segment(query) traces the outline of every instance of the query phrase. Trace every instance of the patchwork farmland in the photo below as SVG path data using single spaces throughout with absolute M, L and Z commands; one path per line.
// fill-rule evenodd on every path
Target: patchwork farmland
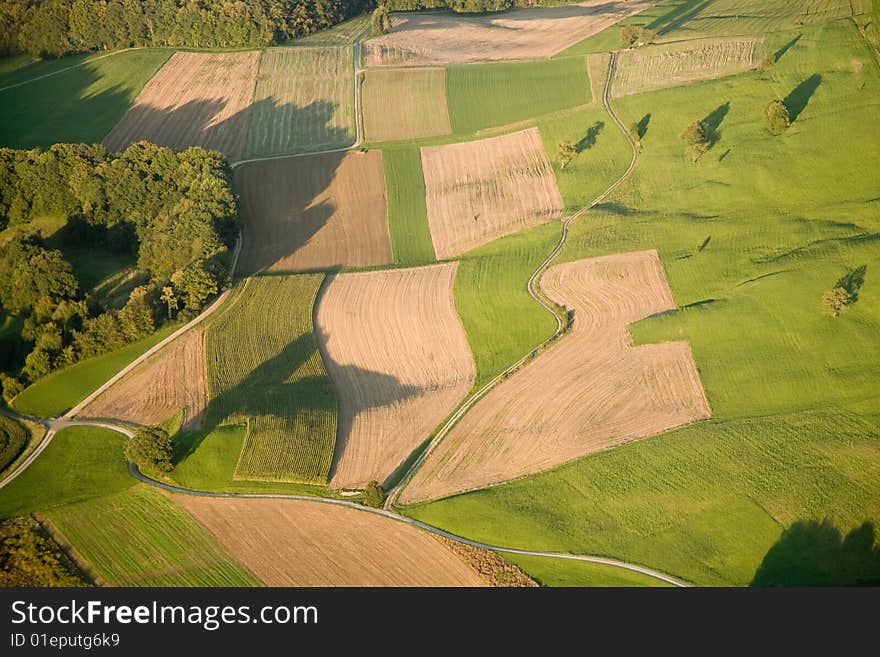
M 629 323 L 676 307 L 656 252 L 640 252 L 573 262 L 551 268 L 542 279 L 542 288 L 553 301 L 569 309 L 574 317 L 571 334 L 490 393 L 472 415 L 467 416 L 439 446 L 405 490 L 401 501 L 412 503 L 483 487 L 548 469 L 575 458 L 709 417 L 710 411 L 689 347 L 684 341 L 631 347 L 626 327 Z
M 330 278 L 316 311 L 316 330 L 328 370 L 339 396 L 338 434 L 330 484 L 333 488 L 362 488 L 371 480 L 386 481 L 466 395 L 474 381 L 474 366 L 462 325 L 455 311 L 452 294 L 456 263 L 414 269 L 344 274 Z
M 331 149 L 351 145 L 355 142 L 354 91 L 354 77 L 352 69 L 353 48 L 348 46 L 321 48 L 275 48 L 264 51 L 260 59 L 253 102 L 249 115 L 249 128 L 247 142 L 247 158 Z
M 531 129 L 507 135 L 471 142 L 421 148 L 421 154 L 425 180 L 428 218 L 435 252 L 439 259 L 448 258 L 527 227 L 561 218 L 563 202 L 537 129 Z
M 335 397 L 316 345 L 312 327 L 312 307 L 323 279 L 322 275 L 254 277 L 241 284 L 235 300 L 206 330 L 205 341 L 210 399 L 207 415 L 211 427 L 221 423 L 246 423 L 247 433 L 235 472 L 235 479 L 263 481 L 285 481 L 322 484 L 326 482 L 333 453 L 336 430 Z
M 145 140 L 164 146 L 180 149 L 196 146 L 219 150 L 232 159 L 240 158 L 245 149 L 248 129 L 248 114 L 253 96 L 253 81 L 257 74 L 259 53 L 211 54 L 178 52 L 174 54 L 144 88 L 133 105 L 102 142 L 110 151 L 122 151 L 133 142 Z
M 46 61 L 22 54 L 0 61 L 0 145 L 43 150 L 0 151 L 0 388 L 11 411 L 0 410 L 0 485 L 0 520 L 25 515 L 96 584 L 211 586 L 476 586 L 480 585 L 613 586 L 656 584 L 825 586 L 880 583 L 880 443 L 877 383 L 880 378 L 880 306 L 876 292 L 880 141 L 880 3 L 867 0 L 596 1 L 475 14 L 451 10 L 394 12 L 390 33 L 372 35 L 369 12 L 303 38 L 281 40 L 298 16 L 268 15 L 258 34 L 217 31 L 229 49 L 195 52 L 205 43 L 99 51 Z M 114 151 L 138 139 L 221 150 L 216 170 L 167 173 L 147 148 L 101 170 L 101 149 L 60 141 L 100 141 Z M 142 424 L 169 432 L 169 464 L 123 449 L 126 435 Z M 138 284 L 146 293 L 136 321 L 157 330 L 135 343 L 126 298 Z M 230 274 L 225 252 L 192 260 L 203 238 L 236 248 L 237 266 Z M 161 211 L 130 193 L 141 183 L 170 191 Z M 226 294 L 203 315 L 186 306 L 197 294 L 215 287 Z M 519 549 L 509 562 L 448 536 Z M 142 354 L 190 321 L 198 321 L 146 359 Z M 645 571 L 577 559 L 602 554 Z M 76 404 L 110 379 L 109 387 L 81 411 Z M 157 480 L 136 481 L 127 456 Z M 13 566 L 0 540 L 0 581 Z M 157 485 L 219 497 L 160 492 Z
M 244 272 L 283 272 L 328 269 L 340 266 L 361 267 L 389 264 L 392 260 L 391 247 L 387 224 L 385 192 L 381 154 L 378 150 L 369 152 L 331 153 L 306 157 L 276 159 L 242 165 L 235 173 L 235 188 L 241 199 L 241 215 L 246 230 L 261 239 L 246 241 L 239 265 Z

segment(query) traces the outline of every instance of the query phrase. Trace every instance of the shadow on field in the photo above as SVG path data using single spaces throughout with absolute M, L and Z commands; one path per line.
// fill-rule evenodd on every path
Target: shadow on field
M 708 140 L 709 148 L 712 148 L 720 140 L 721 136 L 720 127 L 729 112 L 731 102 L 727 101 L 715 109 L 702 120 Z
M 636 133 L 639 140 L 643 139 L 646 136 L 650 122 L 652 117 L 652 113 L 646 113 L 636 124 Z
M 790 41 L 784 45 L 778 50 L 774 52 L 774 61 L 779 61 L 781 57 L 785 55 L 802 37 L 802 34 L 799 34 Z
M 583 138 L 574 146 L 577 153 L 580 153 L 593 147 L 595 144 L 599 135 L 602 131 L 605 125 L 603 121 L 599 120 L 594 123 L 587 131 Z
M 681 27 L 703 10 L 710 6 L 714 0 L 685 0 L 676 5 L 672 5 L 669 12 L 663 15 L 658 17 L 652 22 L 647 25 L 647 28 L 656 32 L 661 36 L 674 30 Z
M 791 122 L 794 123 L 806 107 L 812 97 L 822 82 L 822 76 L 819 74 L 813 74 L 793 89 L 783 101 L 784 104 L 788 110 Z
M 880 549 L 876 544 L 876 533 L 874 525 L 867 521 L 844 537 L 829 520 L 821 521 L 798 521 L 784 531 L 779 540 L 766 554 L 752 581 L 750 586 L 880 586 Z

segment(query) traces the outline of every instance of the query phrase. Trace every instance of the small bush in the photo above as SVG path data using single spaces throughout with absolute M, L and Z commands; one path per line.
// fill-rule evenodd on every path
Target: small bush
M 764 116 L 765 126 L 770 133 L 774 135 L 781 135 L 790 127 L 791 123 L 789 112 L 783 101 L 777 99 L 770 102 L 765 109 Z
M 688 150 L 692 157 L 694 163 L 709 149 L 709 139 L 706 127 L 703 121 L 695 121 L 686 128 L 681 137 L 688 145 Z
M 127 441 L 124 448 L 126 458 L 137 465 L 139 469 L 147 471 L 157 471 L 161 473 L 166 473 L 171 471 L 173 467 L 171 460 L 173 449 L 171 438 L 166 431 L 157 427 L 145 427 L 137 432 L 134 437 Z
M 636 47 L 653 43 L 656 38 L 656 32 L 645 28 L 628 25 L 622 28 L 620 34 L 620 40 L 622 45 L 627 48 Z
M 363 497 L 363 504 L 370 507 L 377 508 L 382 508 L 385 501 L 385 494 L 383 488 L 377 481 L 373 480 L 368 483 L 365 489 Z

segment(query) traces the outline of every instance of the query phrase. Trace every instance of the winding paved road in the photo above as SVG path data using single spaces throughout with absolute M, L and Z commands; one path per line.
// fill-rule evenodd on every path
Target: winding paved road
M 638 160 L 638 148 L 621 121 L 614 113 L 609 101 L 609 93 L 617 55 L 612 53 L 602 100 L 605 110 L 626 137 L 632 148 L 633 156 L 628 168 L 616 181 L 590 203 L 565 219 L 559 243 L 529 278 L 528 293 L 557 319 L 557 329 L 554 335 L 472 395 L 447 422 L 389 495 L 384 509 L 375 509 L 348 500 L 289 494 L 212 492 L 185 488 L 156 480 L 141 473 L 135 464 L 128 463 L 129 474 L 141 482 L 173 493 L 215 498 L 254 498 L 287 499 L 346 507 L 362 512 L 376 514 L 473 547 L 501 553 L 593 563 L 615 567 L 644 575 L 677 587 L 688 587 L 688 583 L 662 572 L 636 564 L 599 556 L 522 549 L 478 542 L 392 511 L 393 504 L 402 489 L 430 453 L 452 428 L 479 400 L 507 376 L 521 367 L 533 357 L 532 353 L 539 351 L 561 336 L 565 329 L 565 321 L 551 304 L 538 291 L 537 282 L 559 253 L 567 240 L 570 224 L 607 197 L 631 174 Z M 0 482 L 0 490 L 15 479 L 43 452 L 57 432 L 69 426 L 94 426 L 118 432 L 130 439 L 134 434 L 133 428 L 109 422 L 78 419 L 74 416 L 104 391 L 153 354 L 217 310 L 229 296 L 229 289 L 217 298 L 209 308 L 139 357 L 62 416 L 48 419 L 35 418 L 0 409 L 0 414 L 39 423 L 47 428 L 47 433 L 29 456 Z M 366 31 L 356 39 L 354 51 L 356 140 L 352 146 L 323 152 L 335 152 L 357 148 L 362 142 L 362 117 L 359 88 L 360 66 L 360 45 Z M 237 242 L 231 270 L 234 275 L 242 243 L 241 234 Z M 275 156 L 261 159 L 275 159 L 317 154 Z M 243 160 L 232 164 L 237 167 L 253 160 Z

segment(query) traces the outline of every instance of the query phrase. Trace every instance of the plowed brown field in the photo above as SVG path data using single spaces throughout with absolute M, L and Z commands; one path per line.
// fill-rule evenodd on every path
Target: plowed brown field
M 193 330 L 172 342 L 98 397 L 80 412 L 81 417 L 111 418 L 149 425 L 159 425 L 183 408 L 186 429 L 198 429 L 201 425 L 206 405 L 206 378 L 203 333 L 199 330 Z
M 246 232 L 240 267 L 244 272 L 269 271 L 307 271 L 341 266 L 364 267 L 392 263 L 392 255 L 386 211 L 385 182 L 380 150 L 365 152 L 335 153 L 252 162 L 241 166 L 235 172 L 235 190 L 240 196 L 240 210 Z
M 445 438 L 402 492 L 401 501 L 411 503 L 487 486 L 541 471 L 585 455 L 710 417 L 710 409 L 687 341 L 632 347 L 627 324 L 676 307 L 656 251 L 643 251 L 577 261 L 550 268 L 541 280 L 542 288 L 552 300 L 574 311 L 573 331 L 487 395 Z
M 574 5 L 513 10 L 497 14 L 475 15 L 424 13 L 395 14 L 392 19 L 393 31 L 386 35 L 368 40 L 364 45 L 366 66 L 455 64 L 498 60 L 547 58 L 629 16 L 647 8 L 655 3 L 648 0 L 595 0 Z
M 133 105 L 102 142 L 110 151 L 119 151 L 136 141 L 144 140 L 176 149 L 198 146 L 221 151 L 231 159 L 239 158 L 244 153 L 249 122 L 249 108 L 252 103 L 260 53 L 256 52 L 212 54 L 179 52 L 174 54 L 144 88 Z
M 537 127 L 506 135 L 470 142 L 421 148 L 421 155 L 425 181 L 428 218 L 435 252 L 438 259 L 449 258 L 506 235 L 562 217 L 563 201 Z
M 364 487 L 369 480 L 385 481 L 429 435 L 469 391 L 475 378 L 475 366 L 462 325 L 454 306 L 452 289 L 457 262 L 421 268 L 344 274 L 330 278 L 317 309 L 317 335 L 329 374 L 334 382 L 339 400 L 336 450 L 329 483 L 336 488 Z
M 269 586 L 486 586 L 479 575 L 431 535 L 416 528 L 370 513 L 318 503 L 294 500 L 252 499 L 215 499 L 192 496 L 174 496 L 175 501 L 196 517 L 218 540 L 229 553 Z

